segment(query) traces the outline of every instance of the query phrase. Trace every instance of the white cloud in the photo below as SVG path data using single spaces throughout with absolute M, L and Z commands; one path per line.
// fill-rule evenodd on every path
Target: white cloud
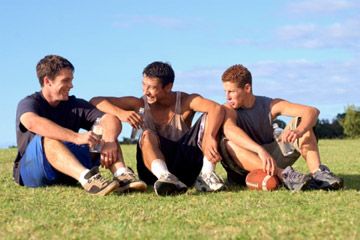
M 342 21 L 344 22 L 336 22 L 326 26 L 322 26 L 313 24 L 309 24 L 287 25 L 279 28 L 276 32 L 277 37 L 281 42 L 289 47 L 314 48 L 333 48 L 356 49 L 360 49 L 360 18 L 353 18 Z
M 360 105 L 360 99 L 358 95 L 360 89 L 360 63 L 356 60 L 341 62 L 315 62 L 303 59 L 288 61 L 264 61 L 246 66 L 252 72 L 253 78 L 254 93 L 258 95 L 263 95 L 283 98 L 293 102 L 301 103 L 316 106 L 322 111 L 322 118 L 331 118 L 343 110 L 343 108 L 349 104 Z M 221 83 L 221 76 L 226 67 L 206 68 L 201 68 L 188 71 L 180 72 L 177 75 L 174 89 L 191 93 L 195 92 L 201 94 L 205 97 L 215 100 L 221 103 L 224 102 L 224 94 Z M 327 112 L 329 109 L 337 109 L 338 112 Z
M 303 1 L 295 1 L 291 2 L 288 6 L 288 9 L 290 13 L 298 13 L 302 14 L 317 13 L 332 13 L 345 10 L 348 10 L 358 6 L 358 4 L 353 1 L 343 0 L 307 0 Z

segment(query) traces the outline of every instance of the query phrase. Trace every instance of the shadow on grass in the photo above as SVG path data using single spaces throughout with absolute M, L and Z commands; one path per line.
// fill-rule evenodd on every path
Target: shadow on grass
M 353 189 L 359 191 L 360 191 L 360 175 L 353 175 L 339 174 L 338 176 L 344 179 L 344 183 L 345 189 Z

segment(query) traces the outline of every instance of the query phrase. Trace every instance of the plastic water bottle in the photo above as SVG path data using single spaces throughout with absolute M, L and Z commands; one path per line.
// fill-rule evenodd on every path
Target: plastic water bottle
M 93 126 L 92 125 L 92 130 L 95 135 L 96 133 L 96 135 L 99 140 L 99 142 L 91 148 L 90 147 L 90 152 L 96 153 L 100 153 L 101 151 L 102 146 L 101 142 L 103 131 L 102 126 L 100 124 L 100 118 L 97 118 Z
M 140 127 L 141 128 L 133 128 L 131 134 L 130 139 L 132 142 L 136 142 L 140 137 L 143 131 L 144 130 Z M 141 117 L 142 118 L 143 118 L 144 112 L 144 108 L 140 107 L 142 108 L 139 108 L 139 112 L 138 113 Z
M 282 142 L 281 138 L 283 131 L 283 129 L 279 127 L 280 126 L 276 123 L 273 123 L 273 127 L 274 131 L 273 133 L 274 135 L 274 139 L 276 140 L 283 155 L 283 156 L 287 156 L 291 155 L 294 151 L 295 150 L 294 146 L 290 143 L 286 143 Z

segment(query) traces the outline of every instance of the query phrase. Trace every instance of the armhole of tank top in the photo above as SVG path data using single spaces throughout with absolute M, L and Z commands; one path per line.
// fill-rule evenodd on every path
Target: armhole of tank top
M 181 92 L 177 91 L 176 93 L 177 94 L 176 97 L 175 114 L 177 114 L 181 115 Z

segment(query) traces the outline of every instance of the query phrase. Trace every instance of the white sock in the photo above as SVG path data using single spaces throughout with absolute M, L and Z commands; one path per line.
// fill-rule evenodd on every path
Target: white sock
M 209 174 L 213 172 L 214 170 L 215 172 L 215 165 L 209 161 L 206 157 L 205 155 L 203 158 L 203 165 L 201 170 L 201 174 Z
M 121 167 L 117 169 L 113 174 L 114 177 L 117 177 L 128 171 L 127 167 Z
M 164 160 L 158 159 L 156 159 L 152 161 L 151 166 L 151 172 L 159 179 L 161 175 L 171 173 L 168 170 L 168 169 Z
M 82 171 L 78 180 L 83 187 L 87 182 L 87 179 L 85 179 L 85 175 L 90 171 L 89 169 L 85 169 L 83 172 Z

